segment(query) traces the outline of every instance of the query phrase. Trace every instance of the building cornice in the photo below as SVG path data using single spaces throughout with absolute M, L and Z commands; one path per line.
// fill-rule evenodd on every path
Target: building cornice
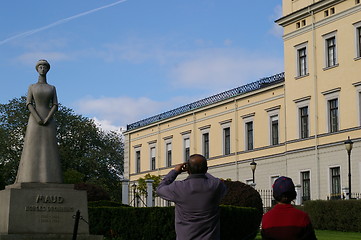
M 296 11 L 288 15 L 284 16 L 277 20 L 275 22 L 283 27 L 296 22 L 300 20 L 301 19 L 311 16 L 312 13 L 316 13 L 321 11 L 329 7 L 337 4 L 347 0 L 325 0 L 323 1 L 319 1 L 315 3 Z

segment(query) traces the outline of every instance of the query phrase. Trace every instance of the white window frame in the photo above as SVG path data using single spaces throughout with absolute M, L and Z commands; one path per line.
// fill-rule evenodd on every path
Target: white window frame
M 278 145 L 280 142 L 280 119 L 279 114 L 280 110 L 280 106 L 278 106 L 268 109 L 265 110 L 267 111 L 269 118 L 269 145 Z M 277 118 L 278 124 L 278 130 L 277 128 L 278 134 L 277 132 L 278 138 L 278 142 L 277 144 L 273 144 L 273 132 L 272 123 L 272 119 L 276 117 Z
M 337 35 L 337 31 L 333 31 L 333 32 L 326 34 L 322 36 L 324 40 L 324 69 L 332 68 L 338 66 L 338 44 Z M 329 39 L 334 38 L 335 38 L 335 51 L 334 53 L 335 61 L 333 65 L 329 65 L 329 60 L 328 47 L 327 43 Z
M 309 196 L 311 201 L 312 197 L 312 193 L 311 188 L 312 176 L 311 178 L 312 174 L 311 169 L 304 169 L 299 172 L 299 174 L 300 180 L 299 180 L 301 187 L 301 200 L 303 204 L 304 201 L 303 196 L 304 196 L 303 194 L 304 190 L 304 186 L 303 181 L 302 174 L 306 172 L 309 172 L 309 187 L 310 193 L 309 191 L 310 196 Z
M 149 145 L 149 170 L 153 171 L 154 170 L 156 170 L 157 166 L 157 156 L 156 141 L 153 141 L 148 143 Z M 152 160 L 153 156 L 155 160 L 154 165 L 154 169 L 152 167 Z
M 359 38 L 359 36 L 361 33 L 361 21 L 359 22 L 353 24 L 353 25 L 355 29 L 355 59 L 357 59 L 361 58 L 361 42 Z
M 142 154 L 141 149 L 141 145 L 137 145 L 133 147 L 134 153 L 134 172 L 136 173 L 140 173 L 141 171 L 141 156 Z M 139 165 L 139 171 L 137 171 L 138 166 L 137 161 L 137 152 L 141 153 L 140 154 Z
M 296 78 L 306 76 L 309 74 L 308 67 L 308 43 L 306 42 L 298 45 L 294 46 L 295 50 L 295 54 L 296 60 L 295 59 L 296 67 Z M 305 67 L 305 74 L 302 75 L 301 73 L 300 62 L 300 55 L 299 57 L 300 50 L 304 49 L 305 48 L 306 55 L 305 62 L 306 60 Z
M 340 125 L 341 127 L 340 121 L 341 117 L 340 116 L 340 101 L 339 96 L 341 88 L 337 88 L 321 93 L 323 94 L 325 98 L 326 114 L 326 120 L 327 132 L 330 133 L 331 133 L 330 119 L 330 108 L 329 104 L 331 100 L 337 99 L 338 103 L 338 107 L 337 124 L 338 124 L 337 129 L 338 129 L 336 132 L 340 131 Z
M 340 165 L 333 165 L 328 167 L 328 174 L 329 178 L 328 176 L 329 182 L 329 195 L 331 198 L 332 190 L 332 180 L 331 169 L 334 168 L 339 168 L 340 176 L 340 194 L 342 194 L 342 169 Z
M 220 124 L 222 131 L 222 154 L 225 155 L 229 155 L 231 153 L 232 153 L 232 143 L 231 124 L 232 120 L 225 120 L 227 121 L 220 122 Z M 229 145 L 229 154 L 225 154 L 227 153 L 224 151 L 226 150 L 225 133 L 225 129 L 226 129 L 229 128 L 230 133 Z
M 191 131 L 186 131 L 188 132 L 182 133 L 183 145 L 182 150 L 183 162 L 189 161 L 188 160 L 186 156 L 186 148 L 188 144 L 189 150 L 189 155 L 192 155 L 190 154 L 191 152 L 191 147 L 190 149 L 191 143 L 191 138 L 190 140 Z
M 172 136 L 170 137 L 164 138 L 164 147 L 165 151 L 164 158 L 165 159 L 164 164 L 165 167 L 171 167 L 172 165 L 173 158 L 172 143 Z M 168 146 L 170 146 L 170 148 L 172 156 L 171 162 L 172 164 L 170 165 L 168 165 Z
M 198 129 L 200 129 L 201 137 L 200 142 L 201 140 L 201 144 L 200 144 L 202 152 L 202 155 L 206 157 L 207 158 L 209 158 L 210 156 L 210 125 L 205 126 Z M 208 154 L 209 156 L 207 157 L 205 153 L 204 138 L 204 134 L 208 134 L 209 139 L 208 140 Z
M 255 147 L 255 138 L 254 140 L 255 132 L 255 128 L 254 119 L 255 113 L 253 113 L 242 117 L 243 119 L 244 125 L 243 123 L 244 129 L 244 148 L 246 151 L 250 151 L 254 149 Z M 252 149 L 248 149 L 248 136 L 247 127 L 247 123 L 248 123 L 251 122 L 253 123 L 252 138 L 253 143 L 253 147 Z
M 359 126 L 361 126 L 361 82 L 358 82 L 353 84 L 356 90 L 356 97 L 357 107 L 356 112 L 357 110 L 358 116 L 357 114 L 358 122 Z
M 308 137 L 310 137 L 310 98 L 312 97 L 308 96 L 303 98 L 294 100 L 295 103 L 297 108 L 297 125 L 298 138 L 300 139 L 302 138 L 301 129 L 301 118 L 300 109 L 304 107 L 307 107 L 308 109 L 308 120 L 307 124 L 308 128 Z

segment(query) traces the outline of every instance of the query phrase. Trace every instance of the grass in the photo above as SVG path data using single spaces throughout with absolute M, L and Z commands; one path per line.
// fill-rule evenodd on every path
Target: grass
M 355 232 L 342 232 L 338 231 L 320 230 L 315 230 L 316 236 L 318 240 L 360 240 L 361 238 L 361 233 Z M 262 239 L 260 234 L 258 234 L 255 240 L 260 240 Z

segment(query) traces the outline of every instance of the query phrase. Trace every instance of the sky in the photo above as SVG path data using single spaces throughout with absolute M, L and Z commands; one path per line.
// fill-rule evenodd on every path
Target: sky
M 126 125 L 207 97 L 284 71 L 282 29 L 274 21 L 281 17 L 282 7 L 282 0 L 264 0 L 256 1 L 234 0 L 60 0 L 56 1 L 24 0 L 0 1 L 0 103 L 4 104 L 15 98 L 26 95 L 29 85 L 37 82 L 38 74 L 35 69 L 36 62 L 40 59 L 47 59 L 51 66 L 47 76 L 48 83 L 56 87 L 59 102 L 76 113 L 95 120 L 104 130 L 126 130 Z

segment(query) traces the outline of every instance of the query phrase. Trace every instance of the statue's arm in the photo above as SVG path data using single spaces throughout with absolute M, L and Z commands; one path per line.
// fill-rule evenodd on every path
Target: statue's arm
M 54 86 L 53 89 L 54 87 L 53 91 L 53 95 L 52 104 L 51 110 L 50 110 L 48 115 L 47 116 L 44 121 L 44 125 L 48 123 L 52 118 L 55 113 L 58 109 L 58 103 L 56 89 Z
M 35 119 L 38 124 L 42 125 L 43 123 L 43 121 L 39 115 L 34 107 L 32 101 L 33 103 L 33 99 L 32 88 L 31 85 L 28 90 L 27 101 L 27 107 L 29 110 L 31 114 Z

